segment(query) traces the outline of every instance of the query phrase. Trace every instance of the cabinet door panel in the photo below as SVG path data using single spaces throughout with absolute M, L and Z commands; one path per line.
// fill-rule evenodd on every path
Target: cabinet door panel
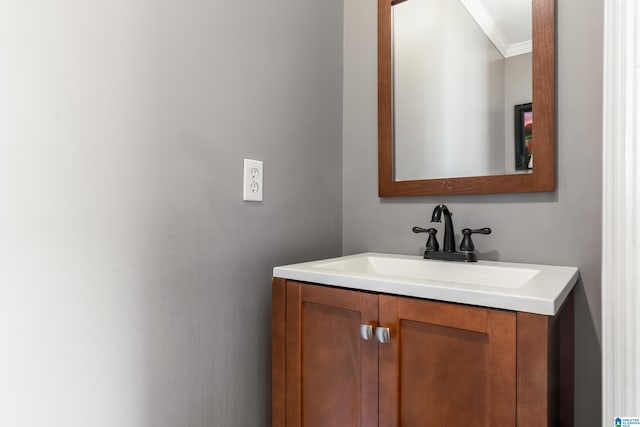
M 287 286 L 286 343 L 287 348 L 286 373 L 287 426 L 322 427 L 333 426 L 374 427 L 377 423 L 377 344 L 373 341 L 364 341 L 359 335 L 360 325 L 364 323 L 377 324 L 377 295 L 340 289 L 288 282 Z
M 515 314 L 502 311 L 400 297 L 380 296 L 380 323 L 392 329 L 392 343 L 380 346 L 380 425 L 386 427 L 405 427 L 451 425 L 505 426 L 515 425 L 516 390 L 515 379 Z

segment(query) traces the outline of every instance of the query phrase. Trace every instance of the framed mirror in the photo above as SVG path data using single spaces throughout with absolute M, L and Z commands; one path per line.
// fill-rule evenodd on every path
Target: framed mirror
M 509 4 L 522 3 L 529 9 L 531 24 L 528 52 L 526 42 L 504 43 L 489 34 L 495 25 L 483 25 L 473 5 L 501 8 L 496 0 L 378 0 L 378 151 L 379 197 L 555 191 L 555 0 L 510 0 Z M 526 25 L 511 23 L 512 28 L 522 28 Z M 515 16 L 510 10 L 506 15 Z

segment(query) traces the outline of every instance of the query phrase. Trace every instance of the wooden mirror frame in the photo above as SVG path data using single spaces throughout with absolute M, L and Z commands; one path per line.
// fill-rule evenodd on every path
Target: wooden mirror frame
M 378 0 L 378 159 L 379 197 L 423 196 L 430 195 L 510 193 L 521 192 L 550 192 L 555 190 L 556 172 L 555 121 L 556 114 L 555 75 L 555 0 L 532 0 L 532 38 L 533 108 L 534 114 L 533 133 L 535 140 L 533 147 L 534 166 L 531 173 L 510 173 L 501 175 L 397 181 L 393 177 L 393 133 L 391 15 L 391 7 L 399 0 Z

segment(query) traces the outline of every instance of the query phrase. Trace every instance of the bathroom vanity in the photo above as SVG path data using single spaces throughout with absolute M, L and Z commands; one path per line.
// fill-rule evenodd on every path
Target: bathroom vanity
M 274 427 L 395 426 L 475 425 L 480 426 L 573 426 L 573 303 L 571 290 L 578 277 L 577 268 L 480 261 L 473 264 L 427 260 L 410 256 L 368 253 L 275 268 L 272 293 L 272 394 Z

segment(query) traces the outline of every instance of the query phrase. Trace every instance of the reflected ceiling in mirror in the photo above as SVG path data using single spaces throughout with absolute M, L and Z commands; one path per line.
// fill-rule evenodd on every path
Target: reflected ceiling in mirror
M 406 0 L 392 6 L 393 52 L 394 176 L 397 181 L 420 179 L 490 175 L 531 171 L 521 157 L 521 152 L 530 153 L 531 139 L 516 138 L 514 106 L 532 103 L 531 26 L 531 0 Z
M 555 187 L 555 40 L 554 0 L 379 0 L 378 70 L 379 76 L 379 193 L 381 197 L 441 194 L 475 194 L 509 192 L 553 191 Z

